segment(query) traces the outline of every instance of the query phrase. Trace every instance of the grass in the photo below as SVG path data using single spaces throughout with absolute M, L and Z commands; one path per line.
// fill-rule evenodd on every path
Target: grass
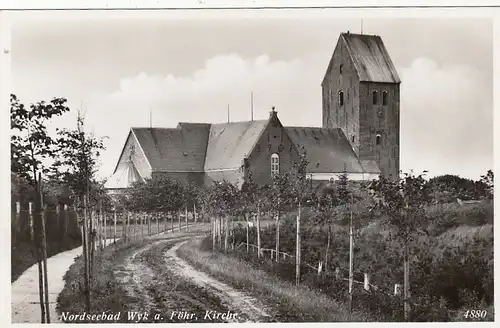
M 237 258 L 220 253 L 212 253 L 206 244 L 211 242 L 210 238 L 192 240 L 179 248 L 178 255 L 200 270 L 206 272 L 216 278 L 227 283 L 237 289 L 248 291 L 257 298 L 265 301 L 273 310 L 272 314 L 279 322 L 340 322 L 349 321 L 354 322 L 375 321 L 364 313 L 354 312 L 351 319 L 346 305 L 337 302 L 320 292 L 302 285 L 297 287 L 292 283 L 270 275 Z
M 116 263 L 122 262 L 129 252 L 141 245 L 141 242 L 133 243 L 128 243 L 118 242 L 116 246 L 111 246 L 107 248 L 98 256 L 96 256 L 94 268 L 94 278 L 91 285 L 92 303 L 91 313 L 95 313 L 110 312 L 114 313 L 126 311 L 129 300 L 125 292 L 115 279 L 114 272 L 116 269 Z M 84 269 L 84 262 L 82 256 L 79 256 L 64 276 L 65 283 L 65 287 L 58 297 L 58 304 L 57 308 L 59 313 L 66 312 L 77 314 L 84 313 L 86 306 L 85 302 Z M 121 319 L 113 322 L 126 322 L 125 318 L 122 314 Z
M 32 242 L 23 241 L 18 243 L 15 245 L 11 245 L 11 283 L 16 281 L 23 273 L 25 271 L 33 265 L 37 263 L 36 256 L 35 258 Z M 47 257 L 50 257 L 65 251 L 73 249 L 81 245 L 81 241 L 78 239 L 68 237 L 61 241 L 55 241 L 47 240 Z

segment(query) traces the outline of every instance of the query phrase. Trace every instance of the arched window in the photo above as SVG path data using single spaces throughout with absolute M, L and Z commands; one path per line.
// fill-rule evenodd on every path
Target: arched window
M 381 143 L 381 136 L 382 135 L 378 134 L 376 136 L 376 145 L 380 145 Z
M 340 74 L 344 73 L 343 72 L 343 64 L 341 64 L 339 70 Z
M 339 106 L 343 106 L 344 104 L 344 94 L 341 90 L 339 93 Z
M 377 104 L 378 102 L 378 93 L 377 91 L 373 91 L 373 104 Z
M 355 141 L 355 134 L 354 136 L 353 134 L 351 139 L 354 144 Z
M 388 95 L 387 91 L 383 91 L 383 95 L 382 100 L 383 105 L 388 105 Z
M 279 174 L 279 155 L 275 153 L 274 152 L 271 156 L 271 176 L 273 177 L 278 174 Z

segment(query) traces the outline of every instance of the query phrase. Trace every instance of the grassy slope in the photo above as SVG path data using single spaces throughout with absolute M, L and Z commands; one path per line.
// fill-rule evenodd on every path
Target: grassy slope
M 178 250 L 178 254 L 199 270 L 205 271 L 214 277 L 231 285 L 235 288 L 247 291 L 268 304 L 273 310 L 273 315 L 278 321 L 287 322 L 330 322 L 353 321 L 369 321 L 374 320 L 363 313 L 354 313 L 351 321 L 345 304 L 340 304 L 320 292 L 308 288 L 302 285 L 298 287 L 291 283 L 270 275 L 253 267 L 245 261 L 219 253 L 213 253 L 207 250 L 201 243 L 207 243 L 208 238 L 202 241 L 198 239 L 186 243 Z

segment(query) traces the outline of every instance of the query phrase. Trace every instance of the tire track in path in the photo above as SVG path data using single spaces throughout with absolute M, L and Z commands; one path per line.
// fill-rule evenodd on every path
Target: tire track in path
M 242 292 L 236 290 L 228 285 L 217 280 L 211 277 L 205 273 L 197 270 L 181 258 L 177 256 L 176 251 L 184 244 L 190 240 L 185 240 L 177 243 L 164 253 L 166 264 L 172 271 L 179 275 L 189 279 L 199 286 L 207 288 L 223 301 L 230 310 L 234 311 L 238 311 L 248 317 L 250 322 L 268 322 L 271 316 L 267 313 L 264 306 L 256 299 Z

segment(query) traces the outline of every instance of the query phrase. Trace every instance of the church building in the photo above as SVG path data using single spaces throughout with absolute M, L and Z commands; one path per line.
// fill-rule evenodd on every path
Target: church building
M 296 127 L 284 126 L 278 117 L 278 113 L 273 107 L 266 120 L 223 123 L 194 123 L 182 122 L 175 128 L 131 128 L 112 176 L 105 186 L 112 192 L 129 187 L 134 182 L 158 175 L 167 175 L 174 179 L 206 185 L 215 181 L 226 180 L 241 186 L 250 169 L 253 178 L 258 184 L 270 183 L 273 174 L 289 171 L 299 159 L 299 155 L 305 150 L 308 163 L 307 176 L 318 183 L 334 180 L 345 170 L 350 180 L 372 180 L 382 175 L 395 177 L 399 176 L 399 93 L 400 79 L 380 36 L 353 34 L 348 32 L 340 35 L 322 83 L 323 106 L 322 111 L 323 120 L 322 127 Z

